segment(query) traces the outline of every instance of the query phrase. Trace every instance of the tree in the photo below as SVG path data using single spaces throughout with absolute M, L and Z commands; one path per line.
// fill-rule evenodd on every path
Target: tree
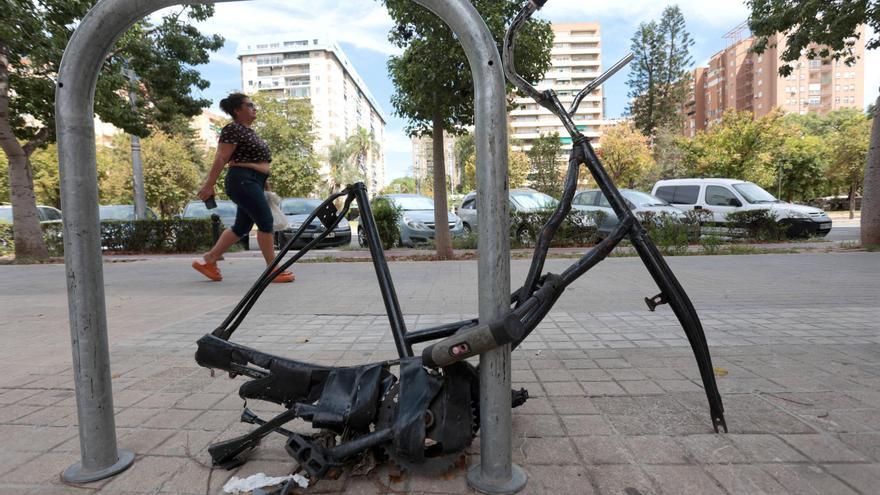
M 781 116 L 777 110 L 757 119 L 753 119 L 751 112 L 742 112 L 728 111 L 722 117 L 721 123 L 712 127 L 709 131 L 699 133 L 693 140 L 682 143 L 683 161 L 693 175 L 702 176 L 733 178 L 751 181 L 765 187 L 773 186 L 776 174 L 774 168 L 774 153 L 782 143 L 784 135 Z
M 559 167 L 559 158 L 561 151 L 561 145 L 558 132 L 547 135 L 542 135 L 533 141 L 532 147 L 527 153 L 531 162 L 533 173 L 532 184 L 535 189 L 551 196 L 558 197 L 562 190 L 562 174 Z
M 656 177 L 656 164 L 653 158 L 649 144 L 649 139 L 638 131 L 632 122 L 624 122 L 606 129 L 603 134 L 601 147 L 598 153 L 610 177 L 617 186 L 631 188 L 648 187 Z
M 789 202 L 796 201 L 807 201 L 817 196 L 820 189 L 825 179 L 824 175 L 827 165 L 827 152 L 823 140 L 816 136 L 805 134 L 795 129 L 790 134 L 786 136 L 781 147 L 775 155 L 775 162 L 778 170 L 777 183 L 777 195 Z
M 375 136 L 365 128 L 359 126 L 355 132 L 347 138 L 346 143 L 349 148 L 350 158 L 354 160 L 360 172 L 369 185 L 372 190 L 378 190 L 378 180 L 375 174 L 375 167 L 371 175 L 367 167 L 367 163 L 370 156 L 378 153 L 380 149 L 378 142 L 375 140 Z
M 531 167 L 531 161 L 526 153 L 519 151 L 509 151 L 509 168 L 508 170 L 509 184 L 510 189 L 525 187 Z
M 865 42 L 866 50 L 880 48 L 880 3 L 876 0 L 851 0 L 832 2 L 802 2 L 791 0 L 748 0 L 751 11 L 749 21 L 750 29 L 758 39 L 754 50 L 760 54 L 771 44 L 777 33 L 783 33 L 787 38 L 786 47 L 781 56 L 784 62 L 793 62 L 799 59 L 803 52 L 809 59 L 830 57 L 851 64 L 855 61 L 853 47 L 863 24 L 868 24 L 873 28 L 874 36 Z M 880 244 L 880 111 L 870 115 L 873 121 L 868 155 L 864 172 L 861 223 L 861 241 L 864 246 Z M 779 67 L 780 75 L 788 75 L 793 70 L 788 63 Z
M 459 169 L 459 175 L 462 179 L 459 185 L 459 193 L 466 193 L 472 190 L 475 186 L 475 181 L 471 181 L 471 188 L 465 187 L 465 174 L 466 162 L 470 157 L 475 155 L 475 149 L 474 134 L 470 132 L 466 132 L 457 137 L 454 147 L 454 153 L 456 165 Z
M 315 137 L 313 133 L 314 124 L 312 106 L 308 99 L 277 99 L 267 94 L 258 93 L 250 97 L 258 107 L 258 117 L 252 127 L 268 145 L 273 152 L 272 175 L 270 182 L 272 189 L 281 196 L 308 196 L 314 193 L 320 181 L 318 170 L 318 160 L 313 148 Z
M 329 170 L 327 181 L 329 188 L 329 195 L 338 192 L 344 186 L 359 180 L 359 175 L 355 164 L 351 159 L 351 153 L 350 148 L 347 142 L 340 138 L 335 138 L 334 142 L 328 146 L 327 155 Z
M 627 85 L 631 88 L 628 94 L 632 99 L 629 110 L 633 117 L 636 126 L 644 135 L 652 135 L 659 126 L 680 125 L 679 111 L 686 97 L 690 75 L 688 69 L 692 62 L 689 51 L 694 42 L 687 31 L 683 15 L 677 4 L 664 8 L 660 22 L 641 23 L 633 37 L 631 50 L 635 56 Z
M 451 238 L 448 231 L 445 168 L 443 153 L 443 130 L 459 135 L 465 126 L 474 124 L 474 90 L 468 62 L 461 44 L 442 20 L 430 11 L 407 0 L 383 0 L 397 26 L 390 32 L 389 40 L 405 51 L 399 56 L 392 56 L 388 63 L 389 72 L 397 90 L 391 99 L 397 115 L 408 119 L 407 131 L 411 135 L 429 135 L 433 137 L 435 220 L 435 241 L 438 259 L 452 258 Z M 547 22 L 533 19 L 527 22 L 517 39 L 516 54 L 517 71 L 530 81 L 537 82 L 550 65 L 550 48 L 552 41 L 552 33 Z M 500 50 L 505 30 L 521 8 L 521 3 L 513 0 L 473 0 L 474 5 L 486 23 Z
M 685 141 L 686 139 L 676 126 L 662 126 L 657 129 L 653 142 L 653 153 L 654 159 L 658 167 L 659 179 L 683 178 L 688 176 L 688 171 L 684 161 L 684 156 L 681 143 Z
M 855 194 L 861 187 L 865 177 L 864 170 L 867 157 L 871 123 L 864 115 L 856 113 L 836 131 L 829 135 L 827 141 L 829 165 L 827 176 L 835 183 L 840 184 L 847 189 L 850 207 L 850 218 L 854 218 Z
M 36 209 L 31 158 L 35 151 L 54 141 L 54 86 L 61 55 L 73 30 L 94 2 L 89 0 L 3 0 L 2 9 L 4 20 L 0 25 L 0 144 L 8 160 L 10 197 L 13 208 L 16 258 L 46 259 L 48 254 L 43 242 Z M 204 21 L 213 14 L 213 5 L 182 7 L 154 25 L 145 20 L 138 21 L 122 36 L 104 62 L 96 89 L 94 110 L 103 120 L 134 134 L 145 137 L 151 128 L 174 124 L 180 115 L 188 117 L 198 114 L 210 101 L 192 97 L 192 88 L 205 89 L 209 85 L 192 66 L 209 62 L 209 53 L 224 45 L 221 36 L 203 36 L 189 21 Z M 121 70 L 125 61 L 141 78 L 138 112 L 132 112 L 127 97 L 128 83 Z
M 381 194 L 416 194 L 416 187 L 415 180 L 411 177 L 400 177 L 395 179 L 382 189 Z

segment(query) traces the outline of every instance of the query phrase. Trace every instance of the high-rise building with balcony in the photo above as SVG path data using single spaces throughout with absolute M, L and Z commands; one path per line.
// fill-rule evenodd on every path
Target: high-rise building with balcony
M 823 114 L 843 108 L 862 108 L 864 93 L 864 33 L 856 40 L 852 50 L 858 61 L 850 67 L 841 60 L 835 60 L 829 57 L 810 60 L 805 56 L 792 63 L 793 71 L 789 76 L 779 76 L 778 69 L 784 63 L 779 59 L 786 47 L 786 38 L 780 34 L 771 39 L 764 53 L 756 54 L 751 51 L 756 41 L 743 24 L 724 35 L 727 47 L 712 56 L 707 67 L 698 68 L 692 73 L 693 87 L 684 108 L 685 118 L 685 134 L 691 136 L 721 121 L 722 114 L 727 110 L 750 111 L 758 118 L 778 107 L 784 112 L 800 114 L 815 113 Z
M 568 108 L 580 90 L 601 73 L 601 40 L 599 23 L 582 22 L 580 23 L 555 23 L 551 25 L 554 37 L 551 53 L 551 66 L 540 83 L 535 86 L 538 90 L 555 89 L 562 104 Z M 518 107 L 510 113 L 509 118 L 512 132 L 510 137 L 519 141 L 522 145 L 514 146 L 514 150 L 526 151 L 531 149 L 531 142 L 540 136 L 558 132 L 563 145 L 571 145 L 571 139 L 559 119 L 548 110 L 538 105 L 530 98 L 518 98 L 514 101 Z M 601 87 L 584 98 L 573 118 L 575 124 L 582 133 L 596 142 L 600 136 L 604 113 Z
M 379 148 L 368 153 L 366 182 L 371 194 L 376 194 L 385 182 L 385 165 L 384 146 L 386 117 L 364 82 L 337 43 L 320 36 L 287 35 L 248 41 L 239 45 L 237 55 L 241 65 L 242 89 L 247 93 L 264 92 L 280 98 L 309 98 L 313 107 L 316 139 L 315 150 L 319 154 L 324 174 L 330 169 L 326 159 L 328 146 L 338 139 L 345 139 L 355 133 L 360 126 L 372 134 Z

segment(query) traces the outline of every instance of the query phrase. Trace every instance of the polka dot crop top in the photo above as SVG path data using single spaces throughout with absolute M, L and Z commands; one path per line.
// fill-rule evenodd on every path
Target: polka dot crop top
M 224 127 L 221 132 L 219 138 L 219 143 L 237 144 L 230 158 L 230 162 L 247 163 L 266 163 L 272 161 L 271 151 L 265 141 L 258 137 L 254 130 L 236 122 L 232 122 Z

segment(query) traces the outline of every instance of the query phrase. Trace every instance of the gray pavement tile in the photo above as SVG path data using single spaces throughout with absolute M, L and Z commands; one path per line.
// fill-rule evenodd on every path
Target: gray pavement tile
M 838 435 L 839 439 L 867 458 L 874 461 L 880 461 L 880 433 L 842 433 Z
M 565 432 L 562 427 L 557 416 L 551 414 L 543 415 L 539 414 L 529 415 L 518 415 L 514 414 L 512 420 L 512 429 L 514 437 L 560 437 L 565 436 Z
M 22 418 L 42 410 L 45 408 L 41 406 L 30 406 L 14 404 L 15 405 L 5 405 L 0 408 L 0 424 L 7 423 L 14 423 L 18 418 Z
M 684 448 L 674 440 L 672 436 L 658 435 L 650 435 L 646 436 L 637 436 L 625 437 L 624 441 L 638 462 L 642 464 L 689 464 L 690 460 Z
M 34 485 L 56 483 L 60 483 L 60 473 L 67 468 L 80 460 L 78 455 L 73 453 L 44 453 L 36 457 L 1 475 L 0 476 L 0 485 L 5 484 Z
M 821 463 L 826 462 L 864 462 L 866 459 L 840 441 L 830 435 L 808 434 L 801 435 L 779 435 L 784 441 L 814 461 Z
M 791 493 L 802 495 L 853 495 L 858 494 L 827 471 L 816 465 L 810 464 L 764 464 L 763 468 Z
M 695 434 L 695 435 L 676 436 L 676 440 L 683 446 L 689 457 L 693 462 L 703 464 L 718 464 L 741 463 L 747 462 L 747 457 L 735 447 L 727 435 L 717 434 Z
M 529 476 L 529 480 L 525 490 L 520 493 L 533 493 L 585 495 L 593 495 L 594 491 L 588 474 L 585 468 L 581 466 L 530 466 L 526 467 Z
M 591 399 L 584 397 L 551 397 L 549 402 L 558 415 L 572 415 L 599 414 Z
M 583 397 L 585 394 L 584 390 L 577 381 L 570 382 L 543 382 L 542 385 L 548 397 L 567 396 L 572 396 Z
M 725 493 L 718 483 L 698 466 L 665 466 L 656 465 L 643 467 L 646 474 L 652 478 L 660 488 L 661 492 L 665 494 L 681 494 L 698 493 L 702 495 L 724 495 Z
M 749 461 L 762 463 L 781 462 L 805 462 L 807 459 L 775 436 L 764 434 L 729 434 L 728 437 L 738 449 L 746 455 Z
M 854 488 L 863 494 L 869 494 L 876 493 L 880 484 L 880 465 L 876 464 L 833 464 L 823 465 L 824 469 L 831 473 L 849 486 Z
M 599 494 L 624 495 L 655 495 L 659 493 L 640 467 L 636 465 L 597 465 L 587 467 L 588 474 L 598 488 Z
M 573 437 L 572 440 L 586 465 L 611 464 L 630 464 L 634 463 L 634 459 L 631 454 L 627 451 L 620 438 L 615 436 L 582 436 L 578 437 Z
M 574 448 L 569 440 L 557 438 L 521 438 L 517 446 L 524 454 L 524 463 L 531 465 L 579 465 L 580 463 Z
M 791 493 L 787 490 L 766 471 L 759 465 L 716 464 L 705 467 L 706 471 L 723 486 L 730 495 L 787 495 Z
M 77 435 L 77 429 L 72 427 L 54 427 L 18 425 L 0 425 L 0 438 L 3 438 L 3 449 L 11 451 L 32 452 L 46 452 L 54 447 L 64 443 Z
M 569 436 L 606 435 L 611 435 L 615 434 L 614 430 L 605 418 L 600 415 L 564 415 L 560 417 Z

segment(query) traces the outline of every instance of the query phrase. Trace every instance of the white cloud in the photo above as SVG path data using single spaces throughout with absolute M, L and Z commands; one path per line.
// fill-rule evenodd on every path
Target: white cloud
M 199 26 L 204 32 L 222 34 L 227 40 L 227 45 L 234 48 L 238 43 L 251 38 L 258 38 L 279 33 L 294 33 L 325 34 L 339 42 L 347 43 L 383 54 L 396 54 L 400 51 L 387 40 L 387 35 L 393 23 L 384 6 L 375 0 L 357 0 L 349 2 L 342 2 L 327 0 L 313 0 L 309 2 L 294 2 L 275 0 L 255 0 L 243 2 L 216 3 L 214 16 Z
M 634 24 L 659 18 L 664 8 L 669 5 L 677 4 L 681 9 L 687 22 L 692 23 L 697 22 L 704 26 L 713 26 L 722 29 L 732 28 L 747 18 L 749 12 L 744 2 L 732 0 L 666 0 L 662 1 L 650 0 L 549 0 L 541 12 L 543 18 L 557 22 L 589 21 L 617 19 L 624 19 Z

